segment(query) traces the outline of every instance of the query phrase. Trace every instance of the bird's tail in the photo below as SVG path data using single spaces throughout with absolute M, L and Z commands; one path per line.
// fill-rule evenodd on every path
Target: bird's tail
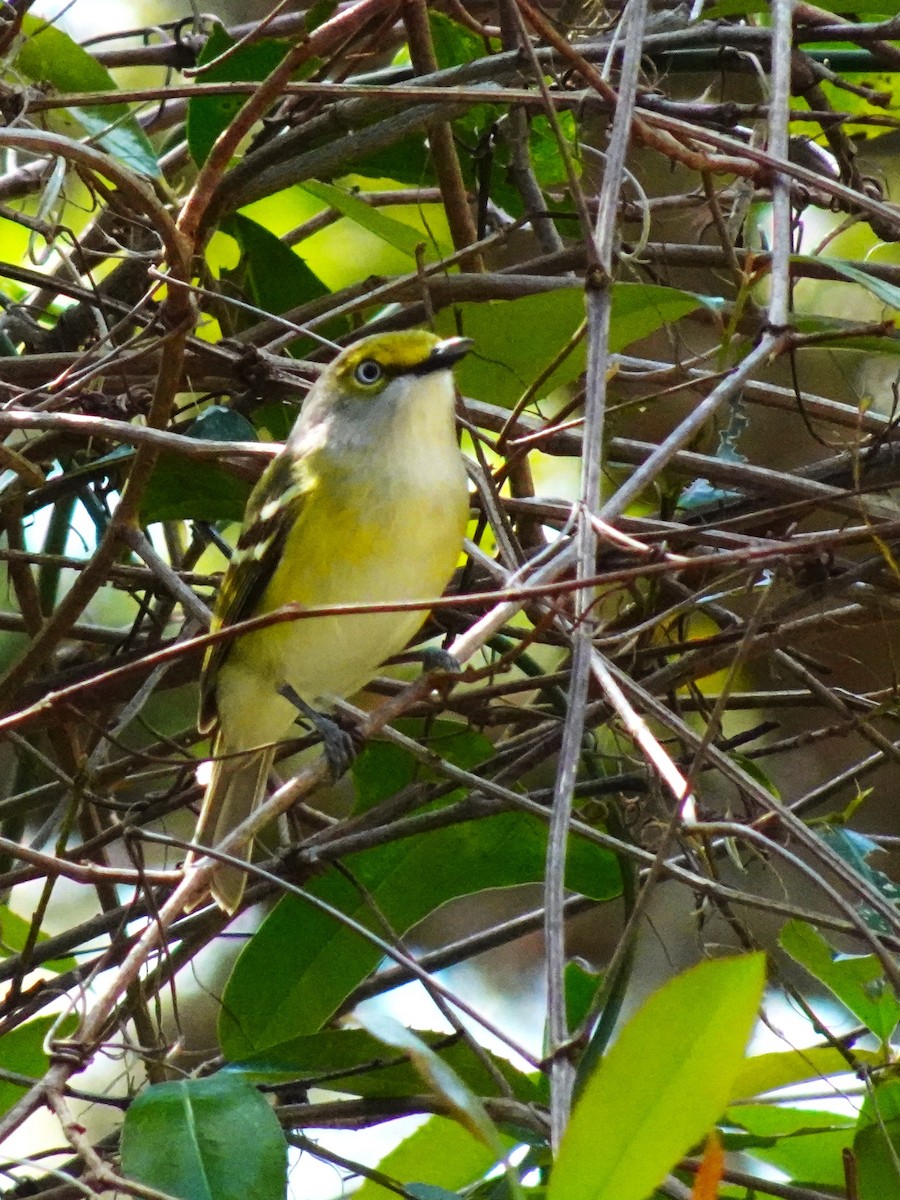
M 218 734 L 213 743 L 212 773 L 204 795 L 194 839 L 200 845 L 214 847 L 230 832 L 246 819 L 264 798 L 268 776 L 274 759 L 275 747 L 269 746 L 244 754 L 231 753 Z M 210 886 L 211 894 L 219 906 L 228 913 L 234 913 L 240 904 L 246 881 L 246 871 L 223 863 L 215 869 Z M 236 852 L 250 861 L 252 842 Z M 192 853 L 185 863 L 189 867 L 198 856 Z

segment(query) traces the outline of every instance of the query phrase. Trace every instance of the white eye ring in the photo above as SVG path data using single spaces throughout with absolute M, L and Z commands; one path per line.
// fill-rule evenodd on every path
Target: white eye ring
M 384 371 L 380 364 L 373 359 L 363 359 L 357 366 L 354 371 L 354 377 L 358 383 L 364 386 L 371 387 L 380 381 L 384 375 Z

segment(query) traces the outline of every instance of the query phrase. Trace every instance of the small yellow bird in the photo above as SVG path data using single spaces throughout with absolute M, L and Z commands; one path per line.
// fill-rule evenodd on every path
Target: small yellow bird
M 213 631 L 293 603 L 309 607 L 424 600 L 441 595 L 456 566 L 469 513 L 467 478 L 455 431 L 453 365 L 471 348 L 471 341 L 418 330 L 369 336 L 343 351 L 313 385 L 283 451 L 271 463 L 250 495 L 239 539 L 215 601 Z M 214 732 L 211 771 L 194 837 L 199 845 L 213 846 L 248 816 L 263 797 L 277 742 L 288 734 L 300 714 L 315 719 L 315 709 L 363 688 L 386 658 L 402 650 L 428 614 L 418 611 L 322 616 L 275 624 L 210 647 L 202 670 L 199 729 Z M 221 908 L 234 913 L 244 891 L 245 871 L 223 865 L 215 871 L 211 892 Z

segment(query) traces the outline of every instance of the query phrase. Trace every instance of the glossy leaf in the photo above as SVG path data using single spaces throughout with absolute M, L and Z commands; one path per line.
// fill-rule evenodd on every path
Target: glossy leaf
M 226 987 L 219 1019 L 220 1044 L 228 1061 L 238 1061 L 321 1027 L 379 962 L 383 951 L 295 895 L 282 898 L 241 952 Z M 504 813 L 380 846 L 346 858 L 343 865 L 360 884 L 362 892 L 344 875 L 333 871 L 311 882 L 306 891 L 381 933 L 385 919 L 400 935 L 448 900 L 487 889 L 540 881 L 544 874 L 547 833 L 543 824 L 523 814 Z M 598 899 L 609 899 L 620 891 L 620 877 L 615 857 L 598 847 L 572 839 L 566 880 L 572 889 Z M 381 917 L 370 914 L 364 895 L 373 897 Z
M 16 70 L 42 87 L 60 93 L 117 91 L 116 84 L 106 68 L 64 32 L 42 18 L 27 14 L 22 18 L 22 31 L 26 35 L 14 60 Z M 68 106 L 60 110 L 62 118 L 74 119 L 95 142 L 114 158 L 138 173 L 151 177 L 159 177 L 160 171 L 154 148 L 127 105 L 119 103 L 86 107 Z
M 687 1151 L 708 1133 L 728 1102 L 760 1004 L 765 978 L 765 957 L 757 954 L 704 962 L 678 976 L 654 993 L 631 1019 L 584 1088 L 562 1141 L 548 1191 L 548 1200 L 643 1200 Z
M 224 405 L 213 404 L 205 408 L 192 423 L 188 432 L 189 436 L 209 441 L 243 441 L 254 442 L 258 441 L 255 428 L 242 414 Z
M 825 986 L 864 1024 L 885 1044 L 900 1019 L 900 1004 L 884 975 L 884 968 L 875 955 L 844 955 L 834 950 L 814 927 L 799 920 L 792 920 L 785 925 L 780 938 L 782 948 Z
M 269 1103 L 253 1086 L 238 1077 L 224 1073 L 201 1079 L 182 1080 L 149 1087 L 136 1098 L 126 1113 L 121 1142 L 122 1170 L 127 1178 L 185 1200 L 283 1200 L 287 1183 L 287 1147 L 278 1121 Z

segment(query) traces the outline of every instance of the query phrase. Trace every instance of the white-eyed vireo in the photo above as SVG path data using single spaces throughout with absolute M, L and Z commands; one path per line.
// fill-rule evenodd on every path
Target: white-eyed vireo
M 294 602 L 309 607 L 421 600 L 440 596 L 457 563 L 469 509 L 466 472 L 455 434 L 453 365 L 469 350 L 470 341 L 416 330 L 367 337 L 342 352 L 313 385 L 283 451 L 273 460 L 250 495 L 240 536 L 216 599 L 212 628 L 218 629 Z M 300 714 L 361 689 L 385 659 L 403 649 L 428 614 L 420 610 L 322 616 L 274 624 L 210 647 L 202 670 L 199 728 L 213 731 L 212 766 L 195 836 L 198 844 L 212 846 L 246 817 L 264 795 L 277 741 L 287 735 Z M 217 869 L 212 890 L 221 907 L 234 912 L 244 889 L 244 871 L 224 866 Z

